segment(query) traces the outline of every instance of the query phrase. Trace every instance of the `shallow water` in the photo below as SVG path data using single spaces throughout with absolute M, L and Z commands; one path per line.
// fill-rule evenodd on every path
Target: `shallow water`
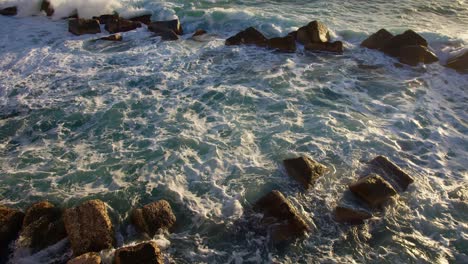
M 0 17 L 0 176 L 0 201 L 21 208 L 44 198 L 69 207 L 91 197 L 103 199 L 114 209 L 121 243 L 129 243 L 128 212 L 131 208 L 162 198 L 169 200 L 178 218 L 176 231 L 159 241 L 170 243 L 165 254 L 178 263 L 317 263 L 468 263 L 468 206 L 466 197 L 454 195 L 454 190 L 467 185 L 468 123 L 468 75 L 463 75 L 438 64 L 414 67 L 395 67 L 395 60 L 377 52 L 360 48 L 358 43 L 383 26 L 396 34 L 410 28 L 422 34 L 442 61 L 467 46 L 468 4 L 464 1 L 371 1 L 214 1 L 112 1 L 121 14 L 132 14 L 145 10 L 153 13 L 153 20 L 179 17 L 187 34 L 180 42 L 162 42 L 142 28 L 125 34 L 122 43 L 92 42 L 97 36 L 73 36 L 67 32 L 67 22 L 34 15 L 20 8 L 21 17 Z M 360 229 L 334 223 L 331 214 L 334 207 L 342 202 L 347 185 L 358 177 L 364 162 L 379 154 L 387 155 L 414 177 L 415 183 L 391 206 Z M 273 248 L 262 235 L 250 233 L 243 215 L 254 201 L 273 188 L 284 192 L 316 228 L 307 238 L 297 241 L 286 250 Z M 282 54 L 254 47 L 225 47 L 224 39 L 249 26 L 254 26 L 269 36 L 283 35 L 315 18 L 325 22 L 333 32 L 333 38 L 343 40 L 347 51 L 342 55 L 308 53 L 300 50 L 294 54 Z M 330 167 L 330 172 L 319 180 L 312 190 L 304 193 L 285 173 L 280 161 L 301 154 L 306 154 Z M 53 249 L 31 257 L 19 254 L 16 263 L 48 263 L 56 254 Z M 96 7 L 86 9 L 64 1 L 63 11 L 77 7 L 82 16 L 104 13 L 102 1 L 96 1 Z M 215 36 L 208 42 L 198 42 L 188 39 L 196 28 L 204 28 Z

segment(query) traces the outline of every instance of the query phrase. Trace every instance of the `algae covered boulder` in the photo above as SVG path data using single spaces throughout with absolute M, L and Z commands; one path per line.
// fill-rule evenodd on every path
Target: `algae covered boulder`
M 7 257 L 8 253 L 8 245 L 17 237 L 22 225 L 24 217 L 24 213 L 18 210 L 2 205 L 0 205 L 0 262 Z
M 306 189 L 312 188 L 316 180 L 323 175 L 326 171 L 326 167 L 323 165 L 315 161 L 310 158 L 305 156 L 302 156 L 297 158 L 287 159 L 282 162 L 289 176 L 297 181 Z
M 117 249 L 115 253 L 114 264 L 132 264 L 136 263 L 141 264 L 162 264 L 164 263 L 162 255 L 160 249 L 154 241 L 150 241 L 133 246 L 129 246 Z
M 160 228 L 169 229 L 173 226 L 176 221 L 176 218 L 172 211 L 170 204 L 164 200 L 158 200 L 160 201 L 153 202 L 133 211 L 131 217 L 132 222 L 136 227 L 139 231 L 148 234 L 151 238 L 157 233 Z

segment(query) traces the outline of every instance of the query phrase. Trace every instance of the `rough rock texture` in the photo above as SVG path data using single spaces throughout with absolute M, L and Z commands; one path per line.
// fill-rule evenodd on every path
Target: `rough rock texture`
M 150 242 L 142 243 L 134 246 L 130 246 L 117 249 L 115 253 L 114 264 L 132 264 L 136 263 L 141 264 L 162 264 L 164 263 L 162 255 L 159 248 L 155 242 L 151 241 Z
M 391 197 L 397 194 L 394 188 L 387 181 L 377 174 L 372 173 L 367 176 L 360 179 L 356 182 L 350 185 L 349 188 L 354 194 L 368 204 L 372 208 L 378 208 L 385 204 Z
M 79 256 L 67 262 L 67 264 L 101 264 L 102 262 L 100 255 L 94 252 L 90 252 Z
M 256 45 L 262 47 L 268 46 L 267 45 L 267 40 L 265 36 L 260 32 L 254 28 L 250 27 L 229 38 L 225 41 L 225 45 L 243 45 L 241 44 L 250 45 Z
M 70 32 L 75 35 L 92 34 L 102 33 L 101 32 L 101 31 L 98 20 L 90 19 L 72 19 L 70 20 L 69 21 L 69 32 Z
M 380 50 L 381 49 L 385 46 L 388 41 L 394 37 L 393 34 L 392 34 L 385 29 L 380 29 L 379 31 L 373 34 L 361 43 L 361 46 L 371 49 L 376 49 Z
M 282 193 L 276 190 L 274 190 L 269 193 L 258 200 L 253 209 L 264 214 L 262 222 L 268 223 L 272 242 L 276 244 L 282 242 L 287 241 L 299 237 L 305 233 L 310 231 L 310 227 L 296 209 Z
M 371 218 L 372 216 L 370 213 L 363 211 L 352 209 L 347 207 L 337 206 L 335 210 L 334 215 L 335 219 L 337 222 L 346 223 L 354 225 L 359 225 L 364 223 L 364 220 Z
M 415 32 L 411 30 L 407 30 L 402 34 L 397 35 L 392 38 L 386 42 L 386 43 L 382 49 L 385 53 L 392 56 L 397 57 L 399 56 L 400 50 L 402 47 L 409 46 L 419 46 L 428 47 L 428 44 L 426 40 L 421 36 Z
M 125 32 L 129 31 L 134 30 L 141 27 L 141 23 L 121 18 L 114 18 L 107 20 L 107 21 L 105 25 L 105 30 L 112 34 L 120 32 Z
M 340 54 L 344 52 L 343 43 L 340 41 L 336 41 L 331 43 L 330 42 L 324 43 L 309 43 L 305 45 L 305 49 L 309 51 L 322 51 L 329 52 L 340 53 Z
M 102 250 L 112 248 L 115 242 L 112 223 L 107 212 L 107 208 L 105 203 L 99 200 L 92 200 L 83 203 L 79 206 L 72 208 L 66 210 L 63 216 L 65 226 L 71 245 L 74 255 L 77 256 L 89 252 L 98 252 Z
M 9 7 L 2 9 L 0 9 L 0 15 L 9 16 L 13 16 L 17 15 L 17 7 L 13 6 L 14 7 Z
M 5 259 L 8 254 L 8 249 L 7 251 L 8 246 L 17 236 L 21 228 L 24 216 L 24 213 L 18 210 L 7 207 L 3 205 L 0 205 L 0 260 Z
M 307 157 L 303 156 L 298 158 L 288 159 L 284 160 L 283 163 L 288 175 L 303 185 L 307 189 L 313 186 L 318 178 L 324 174 L 326 170 L 325 166 Z
M 160 200 L 149 204 L 140 209 L 135 209 L 132 213 L 131 217 L 132 223 L 136 226 L 138 230 L 147 234 L 152 237 L 155 235 L 160 228 L 170 229 L 174 224 L 176 222 L 176 218 L 172 211 L 170 204 L 164 200 Z
M 447 62 L 446 66 L 450 68 L 454 69 L 458 71 L 463 71 L 467 73 L 468 73 L 468 51 L 465 51 L 464 53 L 460 55 L 453 58 L 450 58 Z
M 291 53 L 296 51 L 296 44 L 295 40 L 293 36 L 286 36 L 284 37 L 279 37 L 268 39 L 267 44 L 268 48 L 274 49 L 283 52 L 289 52 Z
M 309 24 L 298 29 L 296 35 L 296 40 L 300 43 L 304 45 L 308 44 L 309 43 L 320 43 L 329 42 L 330 38 L 329 32 L 327 26 L 322 23 L 318 21 L 313 21 L 309 23 Z
M 98 20 L 100 24 L 104 24 L 104 25 L 108 23 L 110 21 L 114 19 L 118 19 L 120 17 L 116 14 L 106 14 L 102 15 L 98 17 L 94 17 L 92 18 Z
M 51 16 L 53 15 L 55 11 L 49 0 L 43 0 L 41 4 L 41 8 L 40 11 L 44 11 L 45 12 L 47 16 Z
M 414 180 L 405 172 L 399 167 L 389 160 L 387 157 L 379 155 L 370 161 L 370 164 L 374 166 L 374 169 L 380 169 L 383 174 L 392 179 L 404 190 L 406 190 L 408 186 L 414 182 Z
M 148 31 L 149 30 L 156 33 L 163 31 L 161 32 L 167 31 L 167 29 L 172 30 L 175 34 L 179 35 L 183 35 L 183 30 L 179 20 L 175 19 L 176 20 L 163 21 L 159 21 L 151 22 L 148 27 Z
M 406 64 L 412 66 L 416 66 L 420 63 L 428 64 L 433 63 L 438 61 L 438 57 L 431 51 L 427 48 L 428 47 L 413 45 L 415 46 L 408 46 L 402 47 L 399 51 L 398 58 L 401 63 Z
M 120 34 L 115 34 L 105 37 L 99 38 L 100 40 L 111 41 L 122 41 L 122 35 Z
M 146 25 L 149 25 L 151 23 L 151 19 L 152 15 L 150 14 L 146 14 L 142 15 L 135 17 L 130 18 L 129 20 L 136 22 L 138 22 L 142 23 Z

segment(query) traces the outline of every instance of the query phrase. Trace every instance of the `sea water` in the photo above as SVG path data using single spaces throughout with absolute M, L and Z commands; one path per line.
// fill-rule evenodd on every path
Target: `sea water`
M 468 76 L 442 66 L 449 57 L 464 51 L 468 41 L 468 4 L 465 0 L 343 1 L 336 0 L 296 1 L 152 1 L 148 0 L 80 1 L 55 0 L 56 13 L 51 19 L 38 12 L 38 1 L 0 1 L 0 6 L 19 5 L 19 16 L 0 18 L 0 203 L 22 208 L 45 198 L 66 208 L 92 198 L 102 199 L 112 207 L 119 244 L 132 243 L 128 216 L 131 209 L 159 199 L 169 200 L 179 221 L 173 233 L 158 237 L 167 259 L 182 263 L 468 263 L 468 171 Z M 391 205 L 361 227 L 351 227 L 333 222 L 333 207 L 346 202 L 343 196 L 348 184 L 356 180 L 364 163 L 376 155 L 385 155 L 404 168 L 416 182 Z M 67 21 L 59 18 L 76 10 L 82 18 L 117 11 L 124 16 L 151 12 L 153 21 L 180 18 L 186 35 L 179 41 L 163 42 L 144 27 L 124 34 L 122 42 L 97 42 L 93 40 L 108 34 L 74 36 L 67 32 Z M 244 216 L 257 199 L 273 189 L 282 191 L 314 227 L 314 231 L 283 249 L 272 246 L 266 237 L 249 229 Z M 301 46 L 295 54 L 285 54 L 250 46 L 224 46 L 224 39 L 252 25 L 269 37 L 284 35 L 313 20 L 320 20 L 329 27 L 333 39 L 344 41 L 345 54 L 308 53 Z M 398 34 L 410 28 L 425 36 L 441 63 L 411 67 L 396 65 L 396 60 L 376 51 L 360 48 L 360 42 L 381 27 Z M 305 191 L 286 175 L 281 160 L 305 154 L 330 168 L 311 190 Z M 58 244 L 31 256 L 17 251 L 13 263 L 52 263 L 71 253 L 65 250 L 67 241 Z M 207 30 L 211 37 L 205 42 L 190 40 L 191 33 L 199 28 Z

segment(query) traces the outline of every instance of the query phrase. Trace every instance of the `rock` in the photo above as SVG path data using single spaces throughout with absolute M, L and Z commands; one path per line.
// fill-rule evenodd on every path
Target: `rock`
M 17 7 L 13 6 L 14 7 L 9 7 L 2 9 L 0 9 L 0 15 L 9 16 L 13 16 L 17 15 Z
M 202 29 L 197 29 L 193 35 L 191 36 L 194 37 L 200 36 L 208 33 L 206 32 L 208 31 L 206 31 Z
M 293 36 L 288 36 L 284 37 L 280 37 L 268 39 L 267 44 L 268 47 L 282 52 L 289 52 L 291 53 L 296 51 L 296 44 L 295 40 Z
M 354 225 L 359 225 L 364 223 L 363 219 L 364 220 L 371 218 L 372 216 L 370 213 L 363 211 L 353 209 L 346 207 L 339 206 L 335 208 L 334 216 L 336 221 L 342 223 L 346 223 Z
M 414 181 L 410 176 L 399 167 L 392 162 L 386 157 L 380 155 L 368 162 L 376 168 L 380 169 L 383 174 L 394 180 L 403 190 L 407 189 L 408 185 L 412 184 Z
M 327 27 L 322 23 L 318 21 L 313 21 L 309 23 L 309 24 L 298 29 L 296 35 L 296 40 L 300 43 L 304 45 L 308 44 L 309 43 L 322 43 L 329 42 L 330 38 L 329 32 Z
M 262 222 L 269 223 L 269 228 L 272 242 L 276 244 L 282 242 L 284 242 L 299 237 L 305 233 L 310 231 L 310 227 L 296 209 L 282 193 L 276 190 L 273 190 L 256 202 L 253 209 L 258 212 L 263 213 L 263 217 Z
M 116 264 L 132 264 L 136 263 L 141 264 L 162 264 L 164 263 L 162 255 L 158 246 L 154 241 L 149 241 L 151 242 L 142 243 L 134 246 L 130 246 L 117 249 L 115 253 L 115 257 L 114 262 Z
M 446 66 L 450 68 L 454 69 L 458 71 L 464 71 L 468 72 L 468 50 L 462 54 L 458 56 L 451 58 L 448 60 Z
M 92 34 L 102 33 L 101 32 L 101 31 L 98 20 L 90 19 L 72 19 L 70 20 L 69 21 L 69 32 L 70 32 L 75 35 Z
M 265 36 L 260 32 L 254 28 L 250 27 L 229 38 L 225 41 L 225 45 L 243 45 L 241 44 L 250 45 L 256 45 L 262 47 L 268 46 L 267 45 L 267 40 Z
M 44 11 L 45 12 L 48 17 L 49 15 L 49 17 L 53 15 L 55 11 L 51 4 L 49 0 L 43 0 L 41 4 L 41 8 L 40 11 Z
M 384 179 L 380 176 L 374 173 L 372 173 L 367 176 L 360 179 L 356 182 L 350 185 L 349 188 L 354 194 L 368 204 L 372 208 L 379 208 L 385 203 L 393 196 L 397 194 L 394 188 Z
M 141 23 L 121 18 L 113 18 L 106 21 L 108 22 L 105 25 L 105 30 L 112 34 L 120 32 L 125 32 L 129 31 L 134 30 L 141 27 Z
M 155 33 L 155 35 L 161 37 L 162 40 L 169 41 L 174 41 L 179 39 L 179 36 L 172 30 L 167 28 L 161 27 L 163 28 L 153 28 L 151 31 Z
M 398 56 L 399 61 L 404 64 L 406 64 L 412 66 L 417 66 L 419 63 L 430 64 L 438 61 L 438 57 L 431 51 L 427 48 L 428 47 L 413 45 L 415 46 L 407 46 L 400 48 Z
M 145 14 L 143 15 L 142 15 L 135 17 L 130 18 L 129 20 L 136 22 L 138 22 L 142 23 L 146 25 L 148 25 L 152 22 L 151 21 L 152 14 Z
M 379 31 L 373 34 L 361 43 L 361 46 L 371 49 L 376 49 L 380 50 L 381 49 L 385 46 L 388 41 L 394 37 L 393 34 L 392 34 L 385 29 L 380 29 Z
M 101 264 L 102 262 L 100 255 L 94 252 L 90 252 L 79 256 L 67 262 L 67 264 Z
M 387 42 L 382 49 L 383 52 L 389 55 L 396 57 L 398 57 L 400 53 L 400 49 L 406 46 L 419 46 L 428 47 L 428 44 L 426 40 L 421 36 L 415 32 L 411 30 L 407 30 L 402 34 L 394 36 L 394 37 L 387 41 Z
M 288 159 L 284 160 L 283 163 L 288 175 L 303 185 L 305 189 L 308 189 L 314 185 L 316 180 L 325 173 L 327 167 L 307 157 L 303 156 L 298 158 Z
M 331 52 L 343 54 L 342 53 L 344 52 L 343 43 L 340 41 L 336 41 L 331 43 L 330 42 L 324 43 L 309 43 L 305 45 L 305 49 L 309 51 Z
M 108 23 L 110 21 L 114 19 L 119 19 L 119 18 L 118 14 L 106 14 L 102 15 L 98 17 L 93 17 L 93 19 L 97 19 L 98 20 L 100 24 L 104 24 L 104 25 Z
M 67 234 L 74 254 L 76 256 L 89 252 L 98 252 L 102 250 L 112 248 L 115 242 L 112 223 L 107 212 L 106 204 L 100 200 L 90 200 L 76 207 L 65 210 L 63 217 Z
M 112 41 L 122 41 L 122 35 L 120 34 L 115 34 L 105 37 L 99 38 L 99 40 Z
M 17 236 L 21 228 L 24 217 L 24 213 L 18 210 L 7 207 L 3 205 L 0 205 L 0 262 L 4 256 L 4 255 L 8 255 L 8 246 Z
M 20 237 L 16 243 L 17 247 L 30 248 L 34 252 L 55 244 L 63 239 L 67 236 L 62 218 L 62 210 L 56 207 L 48 201 L 44 201 L 42 202 L 36 203 L 29 207 L 26 211 L 21 232 Z
M 149 30 L 156 33 L 161 32 L 167 31 L 167 29 L 172 30 L 175 34 L 179 35 L 183 35 L 183 30 L 181 25 L 178 19 L 174 19 L 176 20 L 164 21 L 159 21 L 151 22 L 148 27 L 148 31 Z
M 149 204 L 140 209 L 135 209 L 132 213 L 131 217 L 132 223 L 136 226 L 139 231 L 148 234 L 151 238 L 157 233 L 160 228 L 169 229 L 173 226 L 176 221 L 176 218 L 172 211 L 170 204 L 164 200 L 160 200 Z

